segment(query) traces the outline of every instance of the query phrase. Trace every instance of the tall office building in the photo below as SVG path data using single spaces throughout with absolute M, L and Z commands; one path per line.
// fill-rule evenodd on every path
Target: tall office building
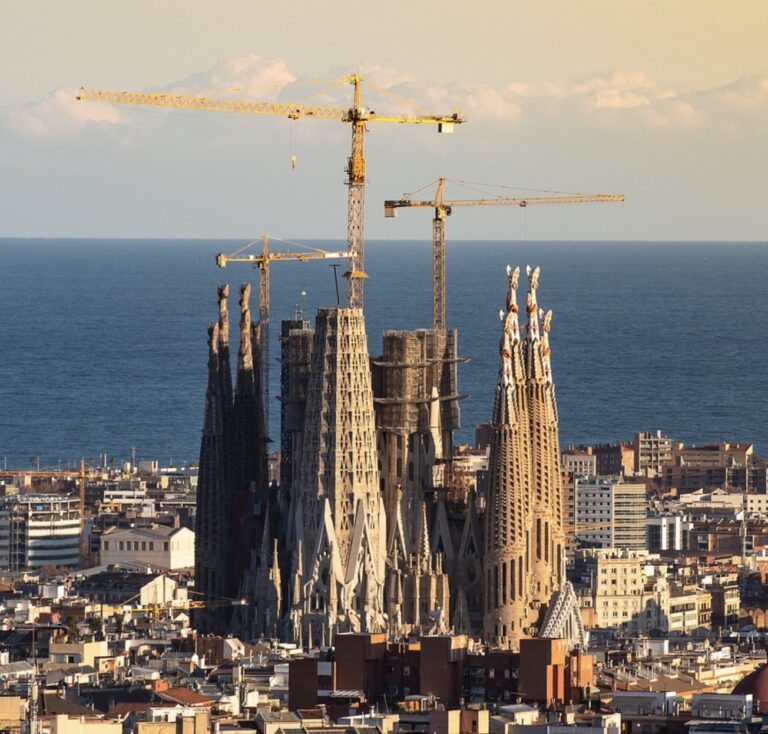
M 612 478 L 576 478 L 575 483 L 575 513 L 574 532 L 578 540 L 585 545 L 601 548 L 619 548 L 633 550 L 644 550 L 646 546 L 646 486 L 640 483 L 628 483 Z

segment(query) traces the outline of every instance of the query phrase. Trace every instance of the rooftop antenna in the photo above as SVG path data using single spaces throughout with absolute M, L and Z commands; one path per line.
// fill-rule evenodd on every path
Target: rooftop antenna
M 339 264 L 332 264 L 328 266 L 333 268 L 334 276 L 335 287 L 336 293 L 337 307 L 340 307 L 340 298 L 338 276 L 338 270 Z

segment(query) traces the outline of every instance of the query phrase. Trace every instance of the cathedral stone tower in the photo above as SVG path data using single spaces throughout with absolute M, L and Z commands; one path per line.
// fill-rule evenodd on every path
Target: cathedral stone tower
M 228 286 L 219 287 L 219 321 L 209 328 L 209 372 L 201 449 L 197 498 L 195 572 L 196 591 L 214 602 L 236 597 L 251 598 L 256 593 L 261 565 L 263 554 L 258 552 L 259 539 L 278 523 L 266 519 L 271 507 L 278 507 L 269 492 L 266 453 L 266 432 L 259 380 L 258 327 L 253 327 L 249 307 L 250 285 L 241 287 L 240 343 L 238 352 L 236 388 L 233 393 L 229 343 Z M 200 631 L 221 634 L 231 631 L 260 634 L 266 630 L 266 621 L 259 629 L 240 608 L 233 617 L 232 608 L 211 606 L 195 612 L 195 625 Z M 261 619 L 273 621 L 279 613 L 280 594 L 274 595 L 269 615 L 262 609 Z M 263 573 L 269 578 L 270 570 L 267 566 Z M 273 576 L 280 580 L 279 568 Z
M 235 578 L 228 562 L 232 551 L 232 537 L 229 531 L 231 520 L 231 460 L 233 440 L 232 425 L 233 400 L 229 350 L 229 327 L 227 307 L 228 286 L 220 286 L 219 291 L 219 321 L 209 327 L 208 383 L 205 400 L 205 413 L 201 443 L 197 497 L 195 567 L 196 589 L 205 595 L 214 598 L 230 596 L 239 579 Z M 214 609 L 196 609 L 195 624 L 202 631 L 215 631 L 227 626 L 224 612 Z
M 380 492 L 370 366 L 362 309 L 333 308 L 319 310 L 316 322 L 307 397 L 301 462 L 292 497 L 292 527 L 289 532 L 289 541 L 294 551 L 291 582 L 292 600 L 290 615 L 294 639 L 305 644 L 330 643 L 336 631 L 376 631 L 384 629 L 385 516 Z
M 560 586 L 563 570 L 562 488 L 560 475 L 557 415 L 550 365 L 548 336 L 551 314 L 545 315 L 543 331 L 540 327 L 537 294 L 539 269 L 529 272 L 530 287 L 526 305 L 527 321 L 525 338 L 521 335 L 516 294 L 520 269 L 508 269 L 509 283 L 506 312 L 501 311 L 503 326 L 500 347 L 500 366 L 492 419 L 492 436 L 489 460 L 490 483 L 485 518 L 484 591 L 484 636 L 488 642 L 517 650 L 521 639 L 534 633 L 544 606 Z

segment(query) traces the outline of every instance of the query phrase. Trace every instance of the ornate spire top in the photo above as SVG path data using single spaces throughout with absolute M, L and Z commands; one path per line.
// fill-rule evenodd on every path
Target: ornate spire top
M 551 363 L 550 359 L 551 351 L 549 341 L 549 333 L 551 329 L 551 324 L 553 312 L 549 309 L 543 317 L 542 328 L 543 334 L 541 342 L 541 349 L 544 377 L 547 382 L 551 382 Z
M 505 387 L 514 383 L 520 375 L 522 365 L 517 361 L 520 337 L 518 314 L 519 310 L 516 293 L 519 281 L 520 267 L 513 269 L 508 265 L 506 270 L 509 282 L 506 303 L 506 313 L 502 310 L 499 315 L 503 323 L 503 328 L 500 346 L 500 365 L 499 384 Z
M 518 287 L 520 268 L 516 267 L 514 270 L 508 265 L 506 270 L 509 282 L 509 285 L 507 299 L 507 309 L 508 313 L 517 313 L 518 309 L 516 297 L 516 291 Z
M 509 348 L 519 337 L 519 325 L 518 316 L 519 308 L 517 302 L 516 292 L 518 285 L 520 271 L 519 266 L 513 270 L 508 264 L 507 269 L 507 274 L 509 282 L 506 305 L 507 313 L 500 312 L 500 315 L 504 324 L 504 334 L 505 346 Z
M 543 324 L 542 326 L 544 334 L 548 334 L 551 328 L 551 322 L 553 313 L 551 309 L 545 313 L 543 320 Z
M 539 338 L 539 309 L 536 294 L 540 272 L 539 266 L 532 270 L 530 266 L 527 266 L 526 270 L 529 280 L 529 289 L 526 308 L 528 318 L 527 325 L 527 335 L 529 340 L 535 340 Z
M 241 309 L 240 330 L 240 344 L 238 364 L 238 369 L 253 369 L 253 361 L 251 335 L 251 317 L 249 306 L 250 293 L 251 289 L 249 284 L 245 284 L 240 287 L 240 305 Z
M 229 296 L 229 286 L 225 284 L 218 287 L 219 327 L 219 338 L 222 344 L 228 345 L 229 339 L 229 322 L 227 300 Z
M 219 327 L 217 323 L 208 325 L 208 338 L 209 354 L 208 363 L 209 373 L 212 375 L 218 371 L 220 366 L 219 345 Z
M 208 325 L 208 335 L 209 357 L 209 366 L 213 366 L 212 361 L 214 358 L 218 356 L 218 352 L 220 333 L 219 323 Z

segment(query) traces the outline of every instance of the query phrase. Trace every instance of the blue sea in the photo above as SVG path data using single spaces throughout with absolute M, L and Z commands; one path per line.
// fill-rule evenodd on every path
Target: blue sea
M 471 360 L 459 368 L 460 391 L 471 396 L 462 403 L 461 441 L 472 441 L 475 424 L 488 420 L 496 376 L 500 327 L 498 312 L 505 302 L 506 265 L 541 265 L 539 304 L 554 311 L 552 342 L 562 444 L 626 440 L 637 430 L 660 430 L 677 440 L 692 443 L 726 440 L 755 442 L 758 452 L 768 453 L 768 243 L 560 242 L 449 242 L 447 246 L 448 326 L 459 329 L 460 352 Z M 51 467 L 105 454 L 120 459 L 131 456 L 177 462 L 197 461 L 207 370 L 206 325 L 216 318 L 216 284 L 256 282 L 256 272 L 243 264 L 217 269 L 213 255 L 240 247 L 242 241 L 60 240 L 0 240 L 0 465 L 29 466 L 32 460 Z M 431 322 L 431 245 L 425 241 L 373 241 L 367 243 L 366 323 L 371 354 L 379 354 L 383 329 L 427 327 Z M 335 305 L 333 274 L 327 263 L 277 263 L 272 266 L 272 323 L 271 436 L 279 443 L 279 375 L 277 334 L 280 319 L 292 317 L 297 307 L 311 320 L 317 307 Z M 233 324 L 237 321 L 237 295 L 230 302 Z M 325 242 L 330 249 L 343 248 L 342 242 Z

